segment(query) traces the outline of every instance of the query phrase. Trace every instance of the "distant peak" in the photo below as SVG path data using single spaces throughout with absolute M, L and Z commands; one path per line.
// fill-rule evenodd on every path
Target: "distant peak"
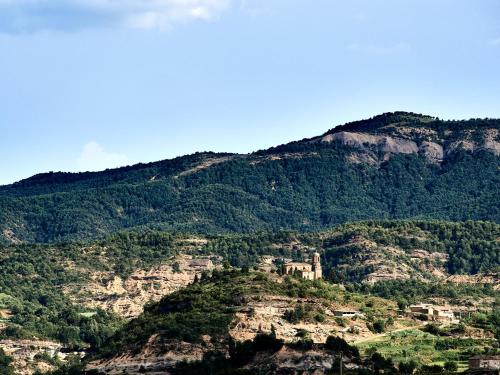
M 416 125 L 420 125 L 423 123 L 428 123 L 439 119 L 436 117 L 411 112 L 401 111 L 396 111 L 394 112 L 388 112 L 366 119 L 347 123 L 343 125 L 337 126 L 329 130 L 325 135 L 326 135 L 342 131 L 360 131 L 364 132 L 376 130 L 389 125 L 395 124 Z

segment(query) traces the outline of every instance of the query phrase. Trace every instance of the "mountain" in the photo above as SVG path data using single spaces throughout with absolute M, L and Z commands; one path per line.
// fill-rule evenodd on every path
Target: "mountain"
M 87 369 L 102 373 L 155 374 L 328 374 L 339 368 L 341 353 L 348 374 L 372 373 L 371 369 L 379 367 L 377 374 L 384 367 L 383 373 L 404 374 L 403 365 L 410 358 L 421 367 L 421 374 L 430 374 L 424 366 L 433 363 L 442 363 L 450 359 L 469 358 L 470 352 L 487 348 L 491 351 L 496 343 L 491 334 L 492 326 L 482 331 L 472 326 L 437 328 L 398 311 L 395 301 L 359 294 L 319 280 L 313 281 L 267 273 L 227 270 L 214 272 L 209 276 L 146 307 L 144 313 L 124 326 L 95 354 L 87 359 Z M 390 352 L 389 361 L 374 353 L 378 350 Z M 345 311 L 357 312 L 356 316 L 338 317 Z M 398 363 L 400 372 L 393 366 Z M 475 333 L 476 339 L 469 338 Z
M 313 283 L 287 277 L 283 280 L 273 274 L 225 271 L 213 273 L 212 277 L 193 284 L 147 307 L 143 314 L 130 322 L 109 340 L 100 350 L 98 358 L 91 362 L 87 368 L 105 372 L 148 373 L 177 373 L 174 368 L 183 361 L 190 361 L 183 373 L 224 373 L 217 371 L 193 371 L 194 361 L 207 362 L 207 353 L 219 353 L 214 357 L 227 358 L 230 362 L 225 366 L 254 370 L 245 373 L 267 373 L 290 374 L 297 367 L 304 367 L 300 373 L 313 373 L 314 369 L 323 370 L 333 367 L 333 351 L 324 354 L 325 347 L 316 347 L 312 356 L 304 355 L 308 346 L 313 350 L 311 338 L 318 343 L 325 343 L 330 335 L 345 328 L 342 320 L 335 318 L 333 310 L 361 310 L 368 303 L 366 314 L 372 315 L 375 320 L 381 317 L 396 317 L 394 303 L 374 296 L 368 300 L 361 295 L 344 291 L 340 288 L 320 281 Z M 358 320 L 356 333 L 346 332 L 346 338 L 356 339 L 374 336 L 367 322 Z M 277 352 L 289 360 L 280 361 L 279 357 L 269 358 Z M 293 350 L 300 359 L 292 366 Z M 274 370 L 263 370 L 274 362 Z M 358 355 L 356 348 L 350 348 L 353 355 Z M 302 342 L 296 343 L 301 338 L 306 339 Z M 282 344 L 292 344 L 286 348 Z
M 5 243 L 34 242 L 50 242 L 75 239 L 90 239 L 128 228 L 150 227 L 167 230 L 204 233 L 239 232 L 292 229 L 303 231 L 322 230 L 347 221 L 358 220 L 416 218 L 452 220 L 479 220 L 500 221 L 500 177 L 498 171 L 500 151 L 500 120 L 444 121 L 433 117 L 397 111 L 336 127 L 322 135 L 246 155 L 211 153 L 199 153 L 174 159 L 93 173 L 45 173 L 0 188 L 0 240 Z
M 329 282 L 350 284 L 366 283 L 359 291 L 393 299 L 401 297 L 411 302 L 444 298 L 454 305 L 489 309 L 492 297 L 498 294 L 498 278 L 500 225 L 486 222 L 449 223 L 445 222 L 399 222 L 367 222 L 347 223 L 329 231 L 313 233 L 271 232 L 201 236 L 153 231 L 128 231 L 112 235 L 103 240 L 81 243 L 0 245 L 0 338 L 29 338 L 52 339 L 67 345 L 100 347 L 121 321 L 137 317 L 149 302 L 159 300 L 193 282 L 195 276 L 226 268 L 261 267 L 262 257 L 269 257 L 302 260 L 310 257 L 312 251 L 320 251 L 324 278 Z

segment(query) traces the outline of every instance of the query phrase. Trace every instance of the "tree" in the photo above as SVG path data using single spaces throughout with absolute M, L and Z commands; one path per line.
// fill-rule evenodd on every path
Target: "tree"
M 12 361 L 12 358 L 6 355 L 4 351 L 0 347 L 0 374 L 5 375 L 12 375 L 14 374 L 14 370 L 11 365 Z
M 456 362 L 454 361 L 448 361 L 444 363 L 444 369 L 448 372 L 456 372 L 458 370 L 458 366 Z
M 408 300 L 402 297 L 400 297 L 397 299 L 398 309 L 404 311 L 408 306 Z
M 401 362 L 399 365 L 399 372 L 403 375 L 409 375 L 413 374 L 417 367 L 417 363 L 414 361 L 412 360 L 408 362 Z

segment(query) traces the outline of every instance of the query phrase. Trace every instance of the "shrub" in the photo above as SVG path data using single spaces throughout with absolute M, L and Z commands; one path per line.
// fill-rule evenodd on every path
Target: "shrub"
M 373 331 L 377 333 L 383 333 L 385 330 L 385 321 L 380 319 L 376 321 L 375 321 L 372 326 L 373 327 Z
M 333 336 L 328 336 L 325 344 L 325 348 L 332 351 L 342 353 L 348 357 L 352 357 L 359 358 L 359 351 L 357 347 L 349 345 L 345 340 L 339 337 Z
M 399 365 L 399 372 L 403 375 L 409 375 L 413 374 L 417 367 L 417 364 L 414 360 L 407 362 L 401 362 Z
M 456 362 L 452 361 L 446 361 L 444 365 L 444 369 L 449 372 L 456 372 L 458 370 L 458 366 Z

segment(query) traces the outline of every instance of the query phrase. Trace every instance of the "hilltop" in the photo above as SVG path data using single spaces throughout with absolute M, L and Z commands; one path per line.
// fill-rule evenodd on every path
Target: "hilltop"
M 391 360 L 387 361 L 369 349 L 374 346 L 388 351 L 378 339 L 388 336 L 397 339 L 413 336 L 403 356 L 393 349 L 393 356 L 399 355 L 403 361 L 414 360 L 416 365 L 429 365 L 442 359 L 467 357 L 469 352 L 495 346 L 495 340 L 485 331 L 463 327 L 449 327 L 448 331 L 436 329 L 429 334 L 425 324 L 400 313 L 393 301 L 346 291 L 339 287 L 320 281 L 307 281 L 287 276 L 283 278 L 276 274 L 234 271 L 214 271 L 212 275 L 162 299 L 157 303 L 147 306 L 144 313 L 119 330 L 90 360 L 86 368 L 112 374 L 127 373 L 213 374 L 242 373 L 262 373 L 285 374 L 310 373 L 324 374 L 338 367 L 340 352 L 344 354 L 344 366 L 357 372 L 379 366 L 393 373 L 398 373 Z M 349 318 L 338 318 L 335 311 L 357 311 L 359 315 Z M 419 353 L 418 346 L 428 345 L 429 339 L 440 348 L 439 353 L 433 347 L 425 347 L 426 353 Z M 476 338 L 463 338 L 458 334 L 444 333 L 460 329 L 462 334 L 475 332 Z M 453 335 L 453 349 L 447 346 L 450 335 Z M 365 356 L 361 356 L 356 344 L 363 348 Z M 400 373 L 404 373 L 404 366 L 399 362 Z
M 206 323 L 204 315 L 191 316 L 191 325 L 226 335 L 228 329 L 234 339 L 242 341 L 252 339 L 262 328 L 269 332 L 272 323 L 279 338 L 291 343 L 306 328 L 309 338 L 319 345 L 336 331 L 353 341 L 370 338 L 375 334 L 370 328 L 373 321 L 352 322 L 353 332 L 344 332 L 343 323 L 332 318 L 328 310 L 373 308 L 385 320 L 394 315 L 396 307 L 419 302 L 449 305 L 458 310 L 472 314 L 470 323 L 494 332 L 492 311 L 498 298 L 498 256 L 500 225 L 489 222 L 382 221 L 347 223 L 327 231 L 305 233 L 286 231 L 212 235 L 173 233 L 152 230 L 126 231 L 111 235 L 102 240 L 53 244 L 14 244 L 0 247 L 0 346 L 13 355 L 15 367 L 30 375 L 37 366 L 54 366 L 54 360 L 42 354 L 62 350 L 81 350 L 103 353 L 116 344 L 116 350 L 138 350 L 152 356 L 158 345 L 164 350 L 162 342 L 146 344 L 133 335 L 123 342 L 116 340 L 116 333 L 142 332 L 156 338 L 155 333 L 134 325 L 150 316 L 157 328 L 157 302 L 186 299 L 196 303 L 206 303 L 213 297 L 218 306 L 231 302 L 235 305 Z M 261 269 L 263 259 L 274 258 L 277 272 L 282 259 L 304 260 L 317 250 L 320 254 L 325 281 L 312 283 L 280 278 L 276 273 L 247 273 L 236 272 L 220 280 L 207 278 L 209 274 L 221 275 L 221 269 Z M 295 356 L 305 358 L 319 351 L 330 360 L 332 355 L 318 347 L 307 354 L 301 349 L 285 347 L 284 352 L 275 353 L 279 361 Z M 204 354 L 205 344 L 196 342 L 196 347 L 174 344 L 184 353 Z M 138 359 L 133 355 L 124 362 L 138 370 Z M 224 322 L 220 332 L 211 322 Z M 297 314 L 306 316 L 299 322 L 294 318 Z M 212 286 L 222 294 L 211 295 Z M 192 284 L 201 278 L 207 283 Z M 326 318 L 317 314 L 324 310 Z M 362 304 L 374 301 L 371 307 Z M 230 296 L 228 301 L 219 298 Z
M 415 218 L 453 220 L 479 220 L 500 221 L 498 202 L 500 202 L 498 164 L 500 152 L 500 120 L 443 121 L 433 117 L 397 111 L 337 127 L 320 136 L 245 155 L 235 154 L 201 153 L 168 160 L 93 173 L 46 173 L 0 188 L 0 240 L 5 243 L 34 242 L 51 242 L 76 239 L 91 239 L 128 228 L 150 227 L 164 230 L 202 233 L 247 232 L 258 230 L 289 230 L 311 231 L 325 229 L 344 222 L 356 220 Z

